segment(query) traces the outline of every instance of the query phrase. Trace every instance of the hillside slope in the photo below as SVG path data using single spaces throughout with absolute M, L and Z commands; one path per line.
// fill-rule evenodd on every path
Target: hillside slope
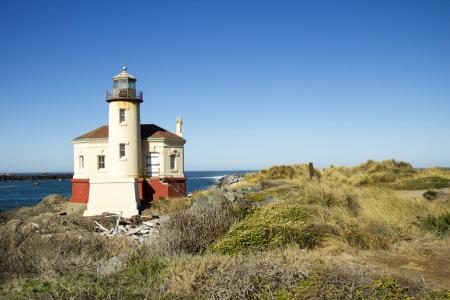
M 3 265 L 16 263 L 4 280 L 2 287 L 5 297 L 15 299 L 284 299 L 450 299 L 450 293 L 450 196 L 446 189 L 436 191 L 436 197 L 425 199 L 421 194 L 394 190 L 400 182 L 436 176 L 449 179 L 447 169 L 418 170 L 406 163 L 393 161 L 381 162 L 369 162 L 353 168 L 333 167 L 315 171 L 314 179 L 310 179 L 307 165 L 280 166 L 247 175 L 245 181 L 220 188 L 214 188 L 194 194 L 192 198 L 160 200 L 142 214 L 160 216 L 161 227 L 158 233 L 141 244 L 125 239 L 105 238 L 89 231 L 89 226 L 84 225 L 85 235 L 91 235 L 101 251 L 96 254 L 92 243 L 87 243 L 85 251 L 79 245 L 84 261 L 74 260 L 72 245 L 66 244 L 68 253 L 72 253 L 70 263 L 49 273 L 45 268 L 25 270 L 17 259 L 10 259 L 21 246 L 8 243 L 10 257 L 3 256 Z M 15 214 L 5 217 L 6 224 L 0 225 L 2 244 L 6 243 L 6 236 L 15 234 L 30 224 L 29 217 Z M 59 245 L 60 256 L 38 256 L 34 260 L 42 266 L 54 266 L 63 259 L 64 247 Z M 28 246 L 39 247 L 43 233 L 27 231 Z M 90 221 L 68 214 L 65 221 L 73 228 Z M 64 216 L 58 216 L 59 224 L 64 228 Z M 32 222 L 40 222 L 36 215 Z M 45 234 L 55 234 L 49 229 Z

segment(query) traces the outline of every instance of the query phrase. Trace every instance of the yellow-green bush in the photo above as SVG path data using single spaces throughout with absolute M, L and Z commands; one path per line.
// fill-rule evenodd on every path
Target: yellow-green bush
M 228 254 L 235 253 L 243 250 L 252 249 L 260 250 L 271 249 L 294 243 L 298 244 L 303 247 L 313 247 L 317 242 L 308 230 L 307 211 L 302 207 L 290 205 L 292 206 L 267 205 L 269 206 L 258 209 L 238 223 L 231 227 L 230 231 L 217 243 L 211 249 L 217 253 Z

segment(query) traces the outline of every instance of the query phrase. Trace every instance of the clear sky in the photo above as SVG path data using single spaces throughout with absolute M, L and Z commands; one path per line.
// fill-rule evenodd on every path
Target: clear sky
M 1 1 L 0 5 L 0 66 L 2 74 L 0 81 L 0 172 L 49 171 L 72 171 L 72 139 L 107 122 L 106 90 L 112 87 L 111 77 L 120 72 L 123 63 L 138 80 L 138 88 L 145 92 L 140 116 L 143 123 L 153 123 L 174 131 L 176 117 L 181 114 L 185 120 L 186 154 L 186 170 L 257 169 L 273 165 L 313 161 L 317 166 L 358 164 L 368 159 L 396 159 L 408 161 L 417 166 L 450 165 L 450 0 L 364 1 L 244 1 Z

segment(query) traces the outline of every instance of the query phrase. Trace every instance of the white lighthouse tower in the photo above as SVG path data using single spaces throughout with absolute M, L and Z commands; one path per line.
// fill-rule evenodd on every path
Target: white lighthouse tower
M 91 178 L 89 182 L 90 186 L 89 199 L 85 216 L 97 215 L 106 212 L 118 213 L 125 217 L 129 217 L 138 214 L 139 199 L 138 190 L 138 178 L 142 177 L 141 170 L 141 143 L 140 105 L 143 101 L 143 92 L 136 90 L 136 78 L 127 72 L 127 68 L 124 66 L 122 72 L 113 77 L 113 89 L 107 92 L 106 100 L 109 105 L 109 117 L 107 163 L 104 169 L 107 169 L 107 175 L 103 178 Z
M 114 177 L 120 177 L 137 178 L 141 175 L 139 171 L 141 170 L 140 166 L 141 148 L 140 142 L 141 138 L 140 123 L 140 105 L 143 101 L 142 92 L 135 90 L 136 78 L 129 74 L 124 66 L 121 73 L 113 77 L 113 90 L 107 93 L 107 101 L 109 104 L 109 133 L 108 144 L 110 165 L 108 169 L 109 176 Z

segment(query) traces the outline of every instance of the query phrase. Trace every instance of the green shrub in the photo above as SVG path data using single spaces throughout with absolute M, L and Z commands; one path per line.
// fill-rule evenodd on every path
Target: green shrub
M 124 270 L 118 273 L 109 276 L 99 277 L 92 274 L 84 273 L 70 273 L 55 280 L 50 280 L 39 278 L 25 280 L 21 290 L 10 295 L 9 299 L 114 299 L 141 299 L 146 297 L 159 289 L 160 277 L 162 272 L 166 266 L 157 258 L 149 260 L 144 259 L 133 263 Z
M 266 292 L 261 299 L 291 300 L 289 299 L 393 299 L 414 299 L 418 292 L 426 299 L 445 299 L 443 298 L 434 298 L 439 295 L 444 295 L 445 291 L 413 291 L 415 289 L 419 289 L 411 282 L 401 282 L 396 278 L 392 276 L 379 276 L 371 278 L 369 274 L 360 275 L 343 273 L 329 270 L 324 270 L 320 271 L 316 271 L 308 277 L 301 280 L 295 288 L 289 289 L 280 289 L 273 292 Z
M 405 179 L 391 184 L 390 187 L 396 189 L 412 190 L 431 189 L 436 189 L 448 187 L 450 186 L 450 179 L 442 177 L 436 176 L 428 176 L 430 177 L 413 178 L 409 179 Z
M 450 212 L 446 212 L 438 216 L 429 215 L 424 219 L 422 221 L 424 227 L 430 231 L 433 231 L 439 237 L 443 237 L 449 233 L 450 227 Z
M 307 213 L 306 209 L 302 207 L 284 204 L 284 206 L 270 205 L 256 210 L 240 222 L 231 227 L 230 231 L 212 247 L 213 252 L 224 254 L 230 254 L 249 249 L 260 250 L 271 249 L 292 244 L 297 244 L 301 247 L 306 248 L 311 248 L 315 246 L 320 242 L 322 235 L 321 231 L 317 232 L 307 221 Z
M 430 201 L 437 199 L 438 193 L 435 191 L 431 190 L 427 190 L 423 195 L 424 198 Z

